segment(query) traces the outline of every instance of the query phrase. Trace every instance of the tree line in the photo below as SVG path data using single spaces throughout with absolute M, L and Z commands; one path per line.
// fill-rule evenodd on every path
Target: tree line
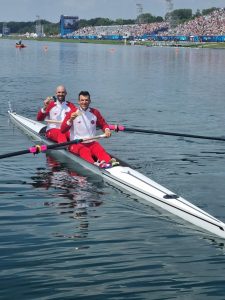
M 198 9 L 194 14 L 192 9 L 176 9 L 171 12 L 166 14 L 164 18 L 160 16 L 154 16 L 150 13 L 145 13 L 138 15 L 136 19 L 120 19 L 112 20 L 108 18 L 93 18 L 88 20 L 84 19 L 79 19 L 79 28 L 91 26 L 99 26 L 122 25 L 133 24 L 150 23 L 168 21 L 170 22 L 171 26 L 175 27 L 180 24 L 200 16 L 206 15 L 219 8 L 213 7 L 208 9 L 204 9 L 201 11 Z M 19 34 L 24 34 L 28 32 L 36 32 L 36 27 L 37 21 L 29 22 L 15 22 L 11 21 L 6 23 L 4 22 L 0 22 L 0 31 L 2 34 L 3 24 L 6 24 L 10 31 L 10 33 Z M 49 36 L 54 35 L 58 35 L 60 31 L 60 23 L 52 23 L 46 20 L 38 20 L 38 23 L 44 26 L 44 30 L 45 34 Z

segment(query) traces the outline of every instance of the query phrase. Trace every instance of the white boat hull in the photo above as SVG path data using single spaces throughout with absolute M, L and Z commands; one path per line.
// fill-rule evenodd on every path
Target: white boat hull
M 63 155 L 79 164 L 83 167 L 100 176 L 111 184 L 139 197 L 181 218 L 218 237 L 225 239 L 225 224 L 211 215 L 179 196 L 128 166 L 124 165 L 122 162 L 120 166 L 107 169 L 101 169 L 85 161 L 79 157 L 72 154 L 65 150 L 56 150 L 61 152 Z M 10 112 L 9 111 L 10 120 L 25 132 L 37 140 L 47 144 L 52 144 L 52 142 L 46 139 L 41 133 L 44 129 L 45 125 L 41 123 Z

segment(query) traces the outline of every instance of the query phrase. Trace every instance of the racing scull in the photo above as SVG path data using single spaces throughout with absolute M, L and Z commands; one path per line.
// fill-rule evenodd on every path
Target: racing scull
M 134 194 L 150 203 L 159 207 L 197 226 L 205 231 L 221 238 L 225 239 L 225 224 L 219 220 L 198 207 L 189 202 L 180 196 L 172 192 L 124 163 L 121 161 L 119 166 L 115 166 L 111 168 L 103 169 L 89 163 L 78 156 L 73 155 L 65 149 L 57 150 L 66 157 L 80 165 L 84 168 L 100 176 L 109 183 L 126 191 L 130 194 Z M 30 119 L 9 111 L 9 116 L 12 122 L 19 128 L 37 141 L 50 145 L 54 143 L 46 139 L 44 134 L 46 126 L 42 123 Z

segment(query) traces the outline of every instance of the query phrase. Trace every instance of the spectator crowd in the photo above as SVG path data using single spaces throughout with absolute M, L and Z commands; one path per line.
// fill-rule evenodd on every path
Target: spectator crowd
M 117 35 L 129 37 L 130 36 L 141 36 L 145 34 L 153 34 L 159 32 L 157 31 L 168 29 L 169 23 L 167 22 L 158 22 L 156 23 L 141 24 L 123 25 L 119 25 L 101 26 L 85 27 L 78 30 L 73 33 L 72 34 L 72 35 L 83 36 L 96 36 L 100 37 L 110 35 Z
M 225 35 L 225 9 L 223 8 L 221 9 L 213 11 L 211 14 L 200 16 L 194 19 L 179 25 L 175 28 L 174 29 L 170 29 L 167 31 L 162 32 L 161 35 L 179 35 L 190 36 L 194 35 L 201 36 L 206 35 L 204 36 L 217 35 Z
M 161 22 L 144 24 L 122 25 L 101 26 L 85 27 L 78 30 L 69 35 L 74 36 L 96 36 L 100 38 L 111 35 L 117 35 L 125 37 L 140 37 L 144 35 L 174 36 L 200 36 L 225 35 L 225 8 L 220 8 L 222 9 L 215 10 L 211 13 L 207 15 L 202 15 L 194 19 L 181 24 L 174 28 L 170 27 L 169 22 Z

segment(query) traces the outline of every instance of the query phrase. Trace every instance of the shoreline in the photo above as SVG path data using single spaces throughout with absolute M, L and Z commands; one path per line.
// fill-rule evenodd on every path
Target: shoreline
M 52 38 L 49 37 L 45 38 L 24 38 L 23 41 L 29 40 L 34 41 L 56 42 L 67 43 L 79 43 L 98 44 L 119 45 L 132 46 L 136 46 L 157 47 L 163 47 L 196 48 L 218 49 L 225 49 L 225 42 L 207 42 L 209 43 L 203 42 L 202 43 L 196 42 L 178 42 L 170 41 L 172 42 L 164 41 L 138 41 L 116 40 L 102 40 L 80 39 L 72 39 L 56 38 Z M 1 37 L 1 39 L 13 40 L 17 40 L 21 39 L 21 36 L 11 36 L 9 37 Z

